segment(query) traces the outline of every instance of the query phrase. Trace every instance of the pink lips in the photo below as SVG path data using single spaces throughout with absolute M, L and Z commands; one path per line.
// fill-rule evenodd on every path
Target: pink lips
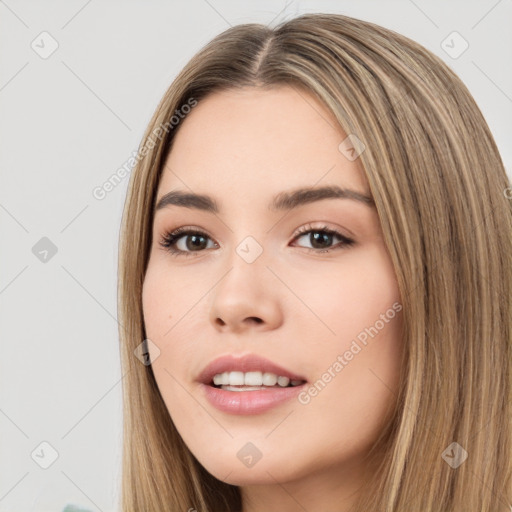
M 262 413 L 297 396 L 303 390 L 306 383 L 298 386 L 288 387 L 270 387 L 266 389 L 249 391 L 230 391 L 212 387 L 213 376 L 224 372 L 239 371 L 244 372 L 255 371 L 268 372 L 287 377 L 291 380 L 298 380 L 305 381 L 305 378 L 282 367 L 260 356 L 254 355 L 249 355 L 238 357 L 227 355 L 212 361 L 201 373 L 197 379 L 201 384 L 201 389 L 209 402 L 220 411 L 232 414 L 239 414 L 248 415 Z
M 249 415 L 262 413 L 272 408 L 297 396 L 304 388 L 305 384 L 292 387 L 274 388 L 270 388 L 259 391 L 229 391 L 203 384 L 201 384 L 202 391 L 210 403 L 220 411 L 232 414 Z

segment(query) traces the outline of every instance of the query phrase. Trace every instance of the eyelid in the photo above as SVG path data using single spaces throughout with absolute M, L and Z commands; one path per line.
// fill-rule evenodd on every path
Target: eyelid
M 218 249 L 219 245 L 209 233 L 204 229 L 193 226 L 186 225 L 177 228 L 173 230 L 165 231 L 160 240 L 159 245 L 166 251 L 175 256 L 194 256 L 194 253 L 198 253 L 205 252 L 205 250 L 193 251 L 185 251 L 175 248 L 176 244 L 183 238 L 194 235 L 203 236 L 213 242 Z M 342 242 L 325 249 L 310 248 L 298 246 L 310 252 L 320 254 L 330 253 L 339 249 L 344 249 L 350 247 L 356 243 L 355 239 L 344 234 L 337 228 L 329 227 L 324 221 L 321 226 L 316 226 L 311 223 L 306 224 L 295 230 L 291 242 L 295 242 L 298 239 L 312 232 L 320 232 L 327 233 L 334 237 L 338 237 Z
M 328 222 L 316 221 L 315 222 L 306 224 L 295 230 L 293 236 L 294 240 L 297 237 L 307 233 L 311 231 L 316 231 L 329 232 L 344 239 L 351 239 L 355 242 L 355 237 L 351 233 L 347 234 L 344 233 L 340 227 L 330 226 Z M 322 225 L 313 225 L 317 222 Z M 344 229 L 345 232 L 349 230 Z

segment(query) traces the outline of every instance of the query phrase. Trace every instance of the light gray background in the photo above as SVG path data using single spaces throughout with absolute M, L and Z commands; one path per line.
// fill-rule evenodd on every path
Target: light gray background
M 445 1 L 273 1 L 243 2 L 214 0 L 170 1 L 104 1 L 92 0 L 42 1 L 0 0 L 0 174 L 0 219 L 2 247 L 0 253 L 0 310 L 1 342 L 0 375 L 0 511 L 61 511 L 67 503 L 81 504 L 92 510 L 113 511 L 118 503 L 121 445 L 121 380 L 116 319 L 117 241 L 128 177 L 101 201 L 92 196 L 93 189 L 103 184 L 136 150 L 143 132 L 162 94 L 188 59 L 214 36 L 235 23 L 257 22 L 273 24 L 306 11 L 340 12 L 380 24 L 418 41 L 445 60 L 465 82 L 488 120 L 510 176 L 512 160 L 510 138 L 512 131 L 512 0 Z M 456 59 L 448 55 L 440 45 L 455 30 L 469 43 L 469 48 Z M 57 247 L 57 253 L 43 262 L 33 253 L 33 247 L 45 236 Z M 44 59 L 31 46 L 48 52 L 53 41 L 42 33 L 46 30 L 59 45 L 52 55 Z M 51 450 L 40 442 L 49 442 L 59 456 L 47 470 L 38 465 L 51 462 Z

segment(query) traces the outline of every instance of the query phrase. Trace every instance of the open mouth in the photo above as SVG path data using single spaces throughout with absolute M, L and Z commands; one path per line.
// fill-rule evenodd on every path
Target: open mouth
M 288 382 L 281 380 L 280 383 L 270 384 L 230 384 L 232 383 L 224 384 L 217 384 L 212 380 L 208 385 L 217 389 L 222 389 L 228 391 L 255 391 L 287 388 L 294 387 L 298 387 L 304 385 L 307 381 L 303 380 L 295 381 L 290 381 L 290 379 L 286 379 Z
M 288 369 L 260 355 L 254 354 L 248 354 L 237 356 L 229 353 L 210 362 L 197 377 L 197 381 L 210 389 L 234 391 L 250 391 L 273 390 L 275 395 L 279 389 L 303 387 L 307 381 L 304 375 Z

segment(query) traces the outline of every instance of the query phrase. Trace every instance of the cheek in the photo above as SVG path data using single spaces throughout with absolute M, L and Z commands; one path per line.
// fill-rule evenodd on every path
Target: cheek
M 156 261 L 149 264 L 144 280 L 142 291 L 142 306 L 146 336 L 158 347 L 158 353 L 150 350 L 153 371 L 158 383 L 165 382 L 164 390 L 174 386 L 175 382 L 169 374 L 175 375 L 180 381 L 188 377 L 189 368 L 182 363 L 186 361 L 193 361 L 197 353 L 201 351 L 200 340 L 196 335 L 204 330 L 205 305 L 200 300 L 208 290 L 201 280 L 197 278 L 197 274 L 186 273 L 175 269 L 170 270 L 169 266 Z
M 173 408 L 187 406 L 186 396 L 182 396 L 182 389 L 177 382 L 176 378 L 182 381 L 183 377 L 180 373 L 181 367 L 174 362 L 182 360 L 183 352 L 186 344 L 177 342 L 176 334 L 180 329 L 179 319 L 186 313 L 187 298 L 183 296 L 179 283 L 179 279 L 171 279 L 166 270 L 159 265 L 150 262 L 144 280 L 142 292 L 142 306 L 146 336 L 153 342 L 149 346 L 152 370 L 164 401 L 170 413 Z
M 311 401 L 311 408 L 306 407 L 306 414 L 311 414 L 311 421 L 319 410 L 330 411 L 335 424 L 345 423 L 348 429 L 355 426 L 354 435 L 363 427 L 353 420 L 354 415 L 368 418 L 369 422 L 364 426 L 370 430 L 374 428 L 392 400 L 398 386 L 402 351 L 402 303 L 393 267 L 384 249 L 376 248 L 344 260 L 344 265 L 325 269 L 327 275 L 320 274 L 320 270 L 301 279 L 299 294 L 307 299 L 307 305 L 318 316 L 308 315 L 311 321 L 302 325 L 302 356 L 304 361 L 311 361 L 311 374 L 318 383 L 308 396 L 304 396 L 304 403 Z
M 155 338 L 162 337 L 186 312 L 187 308 L 190 308 L 190 304 L 193 299 L 194 293 L 193 287 L 187 286 L 183 281 L 179 273 L 175 271 L 172 274 L 167 267 L 157 262 L 153 263 L 150 261 L 144 280 L 142 292 L 142 302 L 144 321 L 148 337 L 154 336 Z
M 145 276 L 142 291 L 142 307 L 146 337 L 152 341 L 149 347 L 153 371 L 158 382 L 161 376 L 171 346 L 169 342 L 173 333 L 173 327 L 178 321 L 181 316 L 175 305 L 180 302 L 176 300 L 176 283 L 169 279 L 164 270 L 155 265 L 150 263 Z
M 400 302 L 400 296 L 394 270 L 385 250 L 381 247 L 375 246 L 346 257 L 342 264 L 320 265 L 306 272 L 301 269 L 299 274 L 293 279 L 295 292 L 302 302 L 310 311 L 307 315 L 315 325 L 320 335 L 315 338 L 341 342 L 350 340 L 378 322 L 378 328 L 381 324 L 380 319 L 394 304 Z M 393 309 L 389 315 L 395 316 Z M 390 330 L 386 324 L 386 331 Z

